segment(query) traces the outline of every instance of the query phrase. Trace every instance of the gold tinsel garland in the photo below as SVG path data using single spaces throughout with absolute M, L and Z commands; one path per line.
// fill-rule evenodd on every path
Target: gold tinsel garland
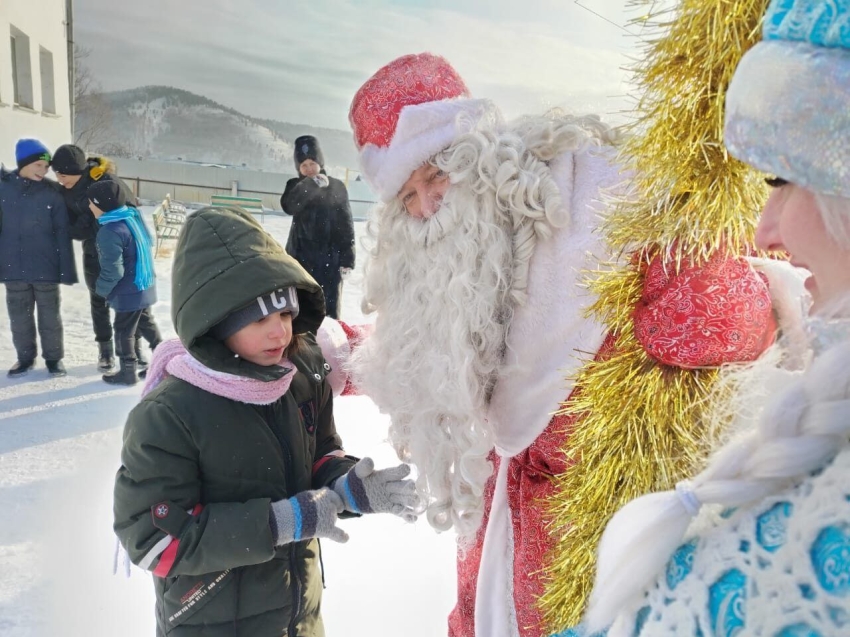
M 635 23 L 647 38 L 645 57 L 633 70 L 641 91 L 631 132 L 621 151 L 624 164 L 634 171 L 635 198 L 615 203 L 602 229 L 613 254 L 665 255 L 673 268 L 685 260 L 702 261 L 721 248 L 735 254 L 748 252 L 765 190 L 753 172 L 727 154 L 723 145 L 723 104 L 727 85 L 742 55 L 760 39 L 760 24 L 769 0 L 682 0 L 671 10 L 655 12 L 653 0 L 635 0 L 629 4 L 645 12 Z M 573 397 L 561 412 L 579 418 L 566 443 L 570 468 L 556 479 L 556 493 L 547 503 L 556 547 L 546 572 L 547 590 L 540 602 L 546 624 L 555 631 L 579 624 L 592 585 L 597 544 L 608 519 L 628 501 L 647 492 L 668 489 L 696 468 L 707 452 L 701 425 L 716 371 L 691 371 L 659 365 L 649 359 L 634 335 L 631 318 L 644 286 L 639 262 L 633 261 L 593 275 L 589 287 L 598 299 L 590 312 L 617 337 L 613 353 L 607 359 L 588 362 L 577 375 Z

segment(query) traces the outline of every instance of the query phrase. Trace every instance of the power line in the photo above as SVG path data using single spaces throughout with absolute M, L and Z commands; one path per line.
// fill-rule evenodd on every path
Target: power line
M 583 9 L 598 17 L 608 23 L 624 31 L 630 35 L 635 36 L 636 35 L 621 25 L 611 20 L 599 13 L 580 3 L 579 0 L 574 0 L 574 4 Z

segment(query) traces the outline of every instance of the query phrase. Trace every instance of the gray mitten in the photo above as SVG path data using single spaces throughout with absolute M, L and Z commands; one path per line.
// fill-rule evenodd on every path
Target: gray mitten
M 418 515 L 416 510 L 420 505 L 420 499 L 416 492 L 414 480 L 405 479 L 410 472 L 410 466 L 402 464 L 390 469 L 375 471 L 372 459 L 367 457 L 362 459 L 346 474 L 334 482 L 333 489 L 342 499 L 347 510 L 356 513 L 392 513 L 410 522 L 416 521 Z
M 271 503 L 270 524 L 275 545 L 281 545 L 311 538 L 327 538 L 342 543 L 348 542 L 349 536 L 336 525 L 338 514 L 344 510 L 343 501 L 335 492 L 327 488 L 317 490 L 304 491 L 291 498 Z

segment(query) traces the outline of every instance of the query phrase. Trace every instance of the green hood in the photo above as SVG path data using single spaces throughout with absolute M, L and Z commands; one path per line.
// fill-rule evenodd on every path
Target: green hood
M 284 287 L 293 286 L 297 287 L 300 309 L 293 325 L 294 333 L 316 332 L 325 315 L 324 299 L 320 286 L 247 212 L 235 207 L 203 208 L 190 216 L 182 228 L 175 253 L 172 275 L 172 321 L 180 340 L 196 359 L 215 370 L 262 380 L 273 380 L 286 373 L 281 367 L 263 367 L 236 357 L 222 342 L 205 335 L 211 328 L 231 313 L 248 305 L 259 296 Z

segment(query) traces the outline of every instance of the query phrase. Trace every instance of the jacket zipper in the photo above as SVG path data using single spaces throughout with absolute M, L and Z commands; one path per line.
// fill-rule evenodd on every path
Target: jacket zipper
M 234 569 L 236 591 L 235 600 L 236 607 L 234 615 L 234 633 L 235 637 L 239 637 L 238 623 L 239 619 L 239 603 L 241 592 L 241 583 L 242 569 Z
M 296 543 L 292 542 L 289 548 L 289 554 L 293 611 L 289 623 L 287 637 L 294 637 L 298 617 L 301 611 L 300 605 L 302 584 L 300 575 L 296 568 Z M 267 406 L 267 423 L 278 441 L 284 454 L 286 480 L 289 489 L 296 483 L 291 473 L 292 467 L 292 454 L 282 431 L 278 434 L 276 429 L 274 404 Z

